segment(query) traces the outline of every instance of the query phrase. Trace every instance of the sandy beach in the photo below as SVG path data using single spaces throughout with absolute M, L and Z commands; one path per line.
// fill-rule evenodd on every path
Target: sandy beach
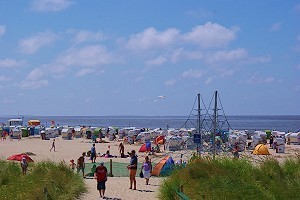
M 91 140 L 82 139 L 64 140 L 60 137 L 57 137 L 55 142 L 56 146 L 56 152 L 50 150 L 53 140 L 42 140 L 39 138 L 24 138 L 19 141 L 17 140 L 10 140 L 0 141 L 0 157 L 5 160 L 11 155 L 28 152 L 35 154 L 30 156 L 35 162 L 49 160 L 56 162 L 64 161 L 68 164 L 71 159 L 77 160 L 82 153 L 89 151 L 92 145 Z M 150 185 L 145 185 L 145 179 L 138 177 L 136 178 L 137 182 L 137 190 L 135 191 L 129 189 L 129 177 L 108 177 L 106 195 L 110 199 L 140 199 L 144 198 L 149 199 L 157 199 L 158 189 L 161 182 L 162 178 L 154 177 L 150 179 Z M 112 142 L 108 143 L 96 143 L 96 149 L 97 153 L 104 154 L 109 148 L 111 155 L 119 156 L 119 158 L 112 158 L 114 162 L 120 162 L 129 163 L 130 159 L 128 158 L 120 158 L 118 148 L 119 142 Z M 96 188 L 96 179 L 84 179 L 88 190 L 89 191 L 80 197 L 81 200 L 99 199 L 99 193 Z M 130 151 L 133 149 L 139 152 L 140 144 L 129 145 L 125 143 L 125 152 Z M 109 162 L 110 159 L 101 157 L 97 157 L 96 163 L 99 163 L 100 161 Z M 143 153 L 137 153 L 139 157 L 139 162 L 143 162 L 145 154 Z M 87 158 L 85 158 L 86 163 L 91 163 L 91 161 Z
M 34 153 L 31 157 L 35 162 L 46 160 L 50 160 L 56 162 L 65 162 L 68 164 L 71 159 L 77 160 L 82 153 L 89 151 L 92 145 L 91 140 L 84 139 L 64 140 L 60 137 L 58 137 L 55 142 L 56 146 L 56 152 L 50 150 L 53 140 L 42 140 L 39 138 L 22 138 L 20 141 L 16 140 L 10 140 L 0 141 L 0 157 L 5 160 L 10 156 L 14 154 L 29 152 Z M 162 182 L 163 178 L 152 177 L 150 180 L 150 185 L 145 185 L 145 181 L 143 178 L 137 177 L 137 189 L 136 191 L 128 189 L 129 187 L 129 177 L 108 177 L 106 195 L 110 199 L 143 199 L 141 198 L 150 199 L 158 199 L 158 190 L 159 186 Z M 115 142 L 103 143 L 96 143 L 96 149 L 97 153 L 104 154 L 108 149 L 112 155 L 118 156 L 118 158 L 112 158 L 114 162 L 129 163 L 129 158 L 120 158 L 119 153 L 118 146 L 120 142 L 116 141 Z M 273 157 L 279 160 L 283 160 L 288 157 L 291 158 L 300 155 L 300 145 L 286 145 L 286 152 L 281 154 L 276 154 L 274 150 L 268 149 L 271 154 L 269 157 Z M 83 200 L 95 199 L 99 198 L 99 194 L 96 188 L 96 183 L 95 179 L 85 179 L 85 181 L 88 191 L 79 198 Z M 141 144 L 135 144 L 133 145 L 125 144 L 125 152 L 131 151 L 133 149 L 138 153 L 139 163 L 143 161 L 146 154 L 138 152 Z M 191 156 L 191 152 L 187 151 L 179 151 L 175 152 L 166 152 L 166 154 L 171 155 L 175 158 L 176 162 L 179 158 L 182 153 L 183 155 L 183 160 L 187 160 Z M 246 151 L 241 153 L 241 157 L 249 158 L 258 161 L 267 157 L 265 156 L 255 156 L 250 153 L 252 151 Z M 154 162 L 158 162 L 164 155 L 164 153 L 151 158 Z M 100 161 L 109 162 L 109 158 L 98 157 L 96 161 L 98 164 Z M 86 163 L 91 163 L 91 161 L 86 157 Z M 229 154 L 227 155 L 231 156 L 233 155 Z

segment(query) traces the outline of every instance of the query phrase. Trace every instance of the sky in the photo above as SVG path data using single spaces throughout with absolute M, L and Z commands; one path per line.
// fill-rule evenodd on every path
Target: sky
M 262 0 L 244 1 L 223 0 L 209 1 L 187 0 L 183 1 L 175 0 L 128 0 L 124 1 L 110 0 L 17 0 L 13 1 L 0 1 L 0 115 L 85 116 L 129 115 L 164 116 L 188 115 L 199 92 L 207 107 L 215 91 L 217 90 L 226 115 L 300 115 L 300 1 Z

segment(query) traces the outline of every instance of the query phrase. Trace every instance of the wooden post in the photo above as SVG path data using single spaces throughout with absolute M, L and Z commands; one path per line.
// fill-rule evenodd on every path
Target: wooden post
M 110 159 L 110 171 L 109 176 L 112 177 L 113 177 L 112 170 L 112 159 Z

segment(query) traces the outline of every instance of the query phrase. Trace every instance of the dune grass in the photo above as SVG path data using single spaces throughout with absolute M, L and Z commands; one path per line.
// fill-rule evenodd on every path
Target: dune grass
M 255 167 L 250 161 L 243 159 L 236 159 L 234 160 L 227 158 L 212 160 L 208 158 L 198 158 L 184 168 L 175 171 L 169 178 L 165 180 L 160 189 L 159 195 L 161 199 L 178 199 L 176 194 L 180 187 L 183 186 L 183 192 L 191 199 L 276 199 L 300 199 L 300 156 L 296 159 L 292 159 L 286 160 L 283 164 L 279 164 L 277 160 L 273 159 L 267 159 L 261 164 Z
M 40 200 L 45 199 L 52 200 L 73 200 L 86 190 L 82 177 L 76 174 L 72 171 L 63 163 L 59 164 L 48 161 L 44 162 L 34 163 L 36 164 L 30 163 L 29 167 L 29 171 L 27 175 L 22 175 L 21 169 L 18 163 L 9 162 L 0 160 L 0 199 L 11 199 L 20 200 L 27 199 Z

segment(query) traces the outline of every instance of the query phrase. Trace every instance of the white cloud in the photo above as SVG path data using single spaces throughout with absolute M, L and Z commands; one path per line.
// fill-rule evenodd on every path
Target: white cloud
M 199 25 L 193 28 L 192 31 L 187 33 L 183 35 L 183 40 L 184 40 L 191 43 L 200 45 L 200 46 L 205 48 L 218 47 L 222 47 L 226 46 L 232 41 L 236 38 L 236 33 L 239 29 L 238 27 L 234 27 L 230 29 L 227 28 L 216 23 L 207 22 L 207 23 L 203 25 Z
M 78 72 L 74 75 L 78 77 L 88 75 L 86 74 L 91 74 L 95 72 L 95 69 L 85 68 L 86 69 L 82 69 L 78 71 Z
M 85 47 L 77 48 L 73 48 L 69 49 L 65 52 L 57 59 L 56 63 L 61 67 L 78 66 L 91 67 L 95 67 L 107 64 L 109 64 L 116 61 L 116 60 L 106 49 L 106 48 L 100 45 L 90 45 Z
M 0 60 L 0 68 L 8 68 L 17 67 L 22 65 L 26 62 L 22 61 L 17 61 L 13 59 L 2 59 L 4 60 Z
M 249 62 L 256 63 L 256 62 L 263 63 L 270 62 L 272 59 L 273 58 L 269 55 L 266 56 L 256 57 L 250 59 Z
M 176 49 L 171 53 L 170 58 L 170 60 L 174 63 L 175 63 L 182 59 L 191 60 L 199 60 L 203 59 L 203 53 L 199 51 L 187 51 L 182 48 L 178 48 L 180 49 Z
M 202 25 L 195 26 L 191 31 L 181 35 L 179 29 L 171 28 L 167 29 L 161 32 L 152 27 L 146 29 L 142 32 L 135 34 L 131 35 L 128 41 L 126 47 L 134 51 L 147 50 L 157 48 L 163 48 L 183 44 L 195 44 L 205 48 L 215 48 L 224 47 L 228 45 L 232 41 L 236 38 L 236 34 L 239 29 L 238 27 L 227 28 L 216 23 L 208 22 L 206 24 Z
M 81 43 L 89 41 L 100 41 L 105 39 L 105 36 L 100 32 L 94 32 L 86 30 L 81 30 L 77 32 L 76 31 L 74 39 L 75 43 Z
M 212 53 L 211 53 L 206 56 L 205 57 L 206 62 L 209 63 L 220 63 L 233 61 L 240 60 L 246 58 L 248 54 L 246 50 L 244 49 L 234 49 L 236 50 L 224 51 L 219 51 Z
M 258 84 L 260 84 L 271 83 L 275 81 L 274 77 L 270 76 L 264 78 L 258 77 L 255 75 L 252 76 L 247 80 L 244 82 L 251 85 Z
M 150 27 L 143 31 L 143 32 L 131 35 L 129 40 L 127 43 L 127 47 L 133 51 L 146 50 L 154 48 L 162 48 L 174 43 L 179 35 L 179 31 L 176 29 L 172 28 L 165 30 L 167 31 L 160 32 L 158 31 L 154 28 Z
M 19 50 L 23 53 L 28 54 L 32 54 L 39 50 L 41 47 L 49 45 L 57 39 L 57 36 L 53 33 L 49 31 L 45 31 L 47 32 L 43 32 L 39 33 L 35 36 L 30 37 L 20 41 L 19 44 Z
M 49 82 L 45 78 L 48 73 L 48 65 L 44 65 L 40 67 L 33 69 L 31 72 L 30 71 L 26 77 L 26 79 L 21 82 L 20 82 L 18 86 L 23 89 L 31 89 L 33 90 L 48 86 Z
M 276 31 L 280 30 L 282 23 L 281 22 L 277 22 L 275 23 L 271 26 L 270 31 Z
M 49 82 L 46 80 L 25 80 L 21 82 L 19 86 L 21 87 L 19 88 L 28 89 L 32 89 L 32 90 L 48 86 Z
M 0 25 L 0 36 L 4 35 L 6 31 L 6 26 L 4 25 Z
M 206 85 L 211 84 L 209 83 L 213 83 L 211 82 L 217 77 L 215 76 L 211 76 L 210 78 L 209 76 L 205 82 Z
M 183 52 L 184 54 L 184 49 L 182 48 L 178 48 L 180 49 L 175 49 L 172 53 L 170 57 L 170 60 L 174 63 L 181 59 Z
M 181 78 L 200 78 L 202 77 L 204 73 L 202 71 L 198 70 L 189 69 L 189 70 L 183 72 L 181 76 L 183 77 Z
M 42 78 L 45 74 L 45 68 L 35 68 L 37 69 L 33 69 L 27 76 L 27 80 L 32 81 L 36 81 Z
M 53 11 L 55 12 L 63 10 L 67 8 L 73 4 L 74 4 L 74 2 L 70 0 L 33 0 L 31 5 L 32 9 L 33 10 L 42 12 L 45 11 Z
M 217 70 L 218 74 L 222 77 L 229 76 L 233 75 L 235 71 L 234 69 L 220 68 L 218 69 Z
M 153 66 L 160 65 L 166 62 L 167 60 L 168 59 L 164 56 L 161 55 L 156 58 L 151 60 L 146 61 L 146 65 L 149 66 Z
M 171 86 L 175 84 L 176 82 L 176 80 L 167 80 L 165 83 L 166 86 Z

